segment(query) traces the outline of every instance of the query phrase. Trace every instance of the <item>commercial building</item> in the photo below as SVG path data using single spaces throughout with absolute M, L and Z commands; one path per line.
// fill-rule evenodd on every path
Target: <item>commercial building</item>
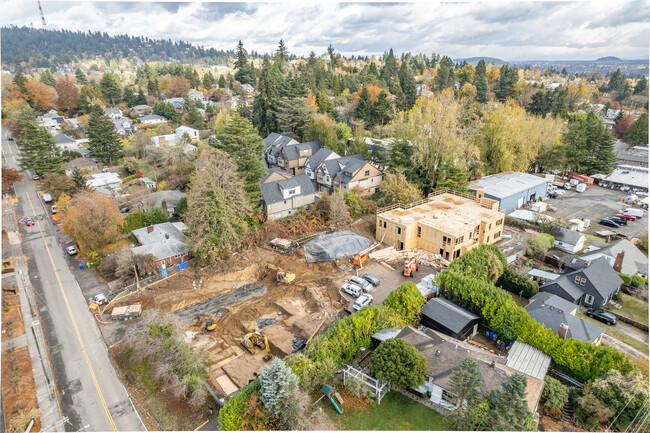
M 618 189 L 632 189 L 641 192 L 647 192 L 649 183 L 649 169 L 646 167 L 626 165 L 619 165 L 611 174 L 600 181 L 600 185 L 607 188 Z
M 497 201 L 487 198 L 479 191 L 473 199 L 467 194 L 444 192 L 431 195 L 425 200 L 407 205 L 396 205 L 378 210 L 376 224 L 376 238 L 381 241 L 399 250 L 419 248 L 441 255 L 445 260 L 451 261 L 456 259 L 466 252 L 481 245 L 494 243 L 501 239 L 505 216 L 499 209 Z
M 483 191 L 485 197 L 495 200 L 499 202 L 499 207 L 504 209 L 506 213 L 509 213 L 533 203 L 546 196 L 548 187 L 550 180 L 545 178 L 526 173 L 516 172 L 505 172 L 484 177 L 471 183 L 469 189 L 470 192 Z

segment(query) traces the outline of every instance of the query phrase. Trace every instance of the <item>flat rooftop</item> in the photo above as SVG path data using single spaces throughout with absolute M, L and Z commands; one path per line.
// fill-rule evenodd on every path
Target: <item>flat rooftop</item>
M 518 172 L 503 172 L 497 174 L 486 176 L 471 183 L 469 189 L 474 191 L 479 190 L 483 190 L 485 194 L 502 199 L 549 182 L 549 180 L 545 178 L 526 173 Z
M 624 165 L 619 165 L 611 174 L 604 179 L 605 181 L 620 184 L 646 189 L 649 187 L 649 169 L 647 168 Z
M 432 227 L 444 232 L 461 234 L 473 230 L 476 225 L 483 221 L 488 221 L 504 214 L 481 206 L 473 200 L 468 199 L 448 193 L 444 193 L 430 198 L 428 202 L 413 207 L 409 209 L 398 208 L 381 213 L 378 216 L 392 222 L 404 225 L 411 225 L 415 222 Z

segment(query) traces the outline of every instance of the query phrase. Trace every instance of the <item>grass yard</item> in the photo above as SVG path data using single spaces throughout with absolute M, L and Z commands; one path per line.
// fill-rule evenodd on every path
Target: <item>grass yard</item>
M 619 293 L 618 296 L 620 299 L 620 303 L 627 314 L 624 314 L 628 317 L 638 322 L 648 325 L 648 313 L 649 315 L 648 303 L 641 300 L 633 297 L 624 293 Z
M 642 342 L 630 336 L 619 330 L 614 327 L 610 326 L 591 318 L 579 313 L 576 313 L 576 316 L 597 326 L 605 330 L 605 334 L 606 334 L 644 353 L 648 353 L 649 349 L 649 345 Z
M 339 430 L 407 430 L 430 431 L 439 431 L 448 429 L 445 419 L 440 413 L 409 398 L 395 391 L 390 391 L 382 400 L 381 405 L 372 404 L 366 408 L 358 410 L 351 409 L 343 404 L 344 415 L 337 414 L 328 401 L 324 401 L 322 406 L 329 416 L 332 422 L 336 424 Z

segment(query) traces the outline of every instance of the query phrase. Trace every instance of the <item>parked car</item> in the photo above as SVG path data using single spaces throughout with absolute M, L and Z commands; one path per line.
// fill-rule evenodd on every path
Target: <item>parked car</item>
M 42 195 L 43 202 L 44 201 L 46 203 L 52 202 L 52 196 L 48 193 L 46 193 Z
M 130 207 L 125 207 L 127 206 L 123 207 L 120 210 L 121 213 L 128 213 L 130 209 L 128 208 Z
M 629 214 L 623 213 L 618 213 L 620 214 L 616 214 L 615 217 L 622 219 L 633 221 L 634 221 L 638 218 L 637 217 Z
M 32 177 L 33 180 L 39 180 L 40 178 L 38 174 L 34 174 Z
M 350 283 L 346 283 L 341 286 L 342 291 L 356 298 L 358 298 L 363 292 L 362 288 L 354 284 Z
M 69 246 L 67 247 L 66 248 L 66 252 L 71 256 L 76 255 L 77 253 L 77 251 L 75 247 L 73 246 Z
M 602 218 L 599 223 L 602 225 L 610 227 L 617 228 L 621 226 L 609 218 Z
M 371 304 L 373 300 L 372 296 L 368 294 L 361 294 L 363 295 L 359 296 L 353 305 L 353 309 L 358 311 L 359 310 L 365 306 Z
M 99 305 L 101 306 L 102 305 L 108 304 L 108 301 L 106 297 L 102 292 L 94 297 L 95 302 Z
M 603 310 L 597 309 L 591 309 L 587 311 L 587 316 L 595 319 L 605 323 L 609 325 L 614 325 L 617 323 L 617 319 L 615 315 L 609 312 Z
M 621 217 L 616 216 L 611 218 L 610 219 L 620 225 L 627 225 L 627 221 L 626 219 Z
M 51 210 L 52 214 L 56 214 L 57 213 L 56 209 L 56 205 L 52 205 L 51 208 Z
M 567 182 L 565 184 L 564 182 L 563 188 L 566 190 L 570 190 L 572 186 L 571 183 Z
M 376 286 L 380 284 L 380 279 L 375 276 L 371 274 L 361 274 L 360 277 L 366 280 L 371 284 L 374 286 Z
M 641 209 L 632 208 L 629 208 L 619 211 L 619 213 L 636 217 L 636 219 L 640 219 L 643 217 L 644 211 Z
M 27 226 L 33 226 L 35 224 L 32 218 L 29 217 L 25 219 L 25 222 Z
M 372 285 L 365 279 L 361 277 L 356 276 L 352 276 L 351 278 L 350 276 L 350 281 L 357 286 L 362 288 L 364 292 L 368 292 L 372 290 Z

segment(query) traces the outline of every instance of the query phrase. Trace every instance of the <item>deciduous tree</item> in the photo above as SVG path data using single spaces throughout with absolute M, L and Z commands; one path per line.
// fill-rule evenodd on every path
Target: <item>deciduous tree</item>
M 26 92 L 28 99 L 34 107 L 43 110 L 47 109 L 49 107 L 56 108 L 56 104 L 54 102 L 57 98 L 56 90 L 36 80 L 31 80 L 25 83 Z
M 424 297 L 416 286 L 412 282 L 408 282 L 401 285 L 396 289 L 395 288 L 381 304 L 393 310 L 403 317 L 407 323 L 414 325 L 419 321 L 420 315 L 420 311 L 426 302 Z
M 11 188 L 15 182 L 22 182 L 23 176 L 19 171 L 13 168 L 9 168 L 2 164 L 1 175 L 2 173 L 2 191 L 5 192 Z
M 62 78 L 57 81 L 54 87 L 58 96 L 58 103 L 59 107 L 65 110 L 71 110 L 73 111 L 79 109 L 79 95 L 76 87 L 72 79 L 65 77 L 67 78 Z
M 56 201 L 60 196 L 63 192 L 70 194 L 74 192 L 75 187 L 75 183 L 71 178 L 64 174 L 46 173 L 42 182 L 43 189 L 52 195 L 52 198 Z
M 330 149 L 341 155 L 345 153 L 345 146 L 338 139 L 335 122 L 328 115 L 316 114 L 311 119 L 305 130 L 303 138 L 304 141 L 319 141 L 322 146 L 328 149 Z
M 381 187 L 381 201 L 382 205 L 403 204 L 409 204 L 421 199 L 422 197 L 422 191 L 415 185 L 409 183 L 405 176 L 400 170 L 395 173 L 387 173 L 385 176 L 384 181 Z

